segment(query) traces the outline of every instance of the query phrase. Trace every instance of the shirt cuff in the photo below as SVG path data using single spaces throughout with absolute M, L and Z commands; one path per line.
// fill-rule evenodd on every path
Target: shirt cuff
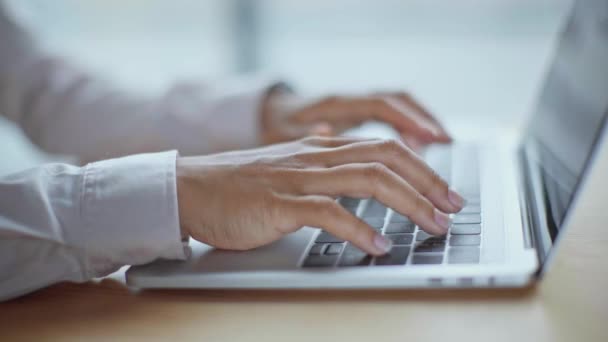
M 261 142 L 261 118 L 260 113 L 263 102 L 270 90 L 283 83 L 274 78 L 241 78 L 215 83 L 210 87 L 196 83 L 182 83 L 171 90 L 163 102 L 164 110 L 168 114 L 162 123 L 164 134 L 175 146 L 179 146 L 180 154 L 188 155 L 251 148 L 259 146 Z
M 177 200 L 176 171 L 177 151 L 171 151 L 160 153 L 144 154 L 109 160 L 88 164 L 85 168 L 81 198 L 81 216 L 84 222 L 84 244 L 88 255 L 89 267 L 94 276 L 103 275 L 119 266 L 148 263 L 158 258 L 177 259 L 186 259 L 189 250 L 186 243 L 181 241 Z

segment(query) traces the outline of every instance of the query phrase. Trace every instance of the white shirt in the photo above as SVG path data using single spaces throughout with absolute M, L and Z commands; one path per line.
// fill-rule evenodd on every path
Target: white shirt
M 52 164 L 0 177 L 0 300 L 17 296 L 60 281 L 84 281 L 110 273 L 124 265 L 147 263 L 158 258 L 181 259 L 186 257 L 187 248 L 180 240 L 175 171 L 177 149 L 183 154 L 202 154 L 225 150 L 252 147 L 258 144 L 258 109 L 271 84 L 265 81 L 216 84 L 212 86 L 199 84 L 177 85 L 160 98 L 143 98 L 121 92 L 58 59 L 52 57 L 37 49 L 31 37 L 15 25 L 0 1 L 0 114 L 19 125 L 31 140 L 47 151 L 74 155 L 85 161 L 115 158 L 91 163 L 83 167 L 60 164 Z M 160 151 L 155 153 L 132 155 L 152 151 Z

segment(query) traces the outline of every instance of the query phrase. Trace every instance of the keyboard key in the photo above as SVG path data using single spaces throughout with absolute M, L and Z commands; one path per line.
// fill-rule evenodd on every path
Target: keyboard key
M 405 222 L 411 222 L 408 217 L 405 216 L 397 212 L 393 212 L 390 222 L 400 222 L 398 223 Z
M 374 199 L 370 199 L 367 204 L 367 206 L 363 214 L 363 217 L 371 218 L 372 217 L 384 218 L 386 214 L 387 210 L 386 206 L 383 204 Z
M 470 195 L 465 195 L 464 194 L 467 205 L 468 206 L 479 206 L 481 202 L 480 195 L 478 194 L 471 195 L 469 194 Z
M 393 245 L 409 245 L 412 243 L 413 239 L 413 234 L 391 234 L 389 235 L 384 235 L 388 238 L 393 242 Z
M 481 233 L 481 225 L 479 224 L 456 224 L 451 226 L 450 233 L 453 235 L 477 235 Z
M 311 248 L 309 252 L 309 255 L 319 255 L 323 254 L 323 252 L 326 246 L 326 245 L 321 243 L 319 244 L 314 244 Z
M 349 212 L 354 215 L 358 214 L 357 213 L 357 211 L 360 201 L 360 199 L 346 197 L 342 197 L 339 201 L 340 204 Z
M 342 197 L 339 202 L 343 207 L 348 208 L 357 208 L 359 204 L 360 200 L 361 199 L 346 197 Z
M 348 212 L 355 216 L 357 215 L 357 207 L 344 207 Z
M 304 262 L 303 267 L 330 267 L 334 265 L 338 258 L 338 255 L 309 255 Z
M 366 266 L 371 263 L 372 257 L 361 250 L 352 244 L 348 243 L 342 254 L 341 258 L 339 262 L 339 266 L 343 267 L 354 266 Z
M 376 217 L 362 217 L 363 221 L 367 223 L 369 225 L 374 228 L 382 228 L 384 224 L 384 218 Z
M 333 243 L 335 244 L 330 244 L 326 251 L 325 250 L 325 254 L 329 255 L 338 254 L 342 251 L 343 247 L 343 244 L 341 243 Z
M 413 264 L 425 265 L 432 264 L 441 264 L 443 259 L 443 255 L 441 254 L 414 254 L 412 261 Z
M 440 252 L 443 252 L 445 249 L 445 237 L 433 237 L 417 243 L 414 250 L 415 253 Z
M 481 241 L 480 235 L 454 235 L 450 237 L 449 244 L 451 246 L 479 246 Z
M 467 205 L 457 214 L 480 214 L 481 212 L 481 208 L 479 204 L 473 204 L 467 203 Z
M 423 231 L 419 231 L 416 237 L 416 241 L 425 241 L 425 240 L 433 238 L 434 239 L 445 240 L 445 235 L 441 236 L 434 236 L 427 233 Z
M 481 215 L 477 214 L 457 214 L 452 218 L 452 222 L 454 225 L 459 224 L 477 224 L 481 223 Z
M 448 252 L 448 264 L 474 264 L 479 263 L 480 257 L 480 249 L 477 247 L 451 247 Z
M 324 231 L 322 231 L 318 236 L 315 241 L 315 242 L 320 243 L 334 243 L 343 242 L 345 241 L 341 239 L 336 237 L 329 233 Z
M 410 222 L 390 222 L 385 229 L 385 233 L 387 234 L 400 233 L 413 233 L 415 229 L 415 227 L 414 223 Z
M 410 247 L 406 246 L 394 246 L 390 252 L 382 256 L 376 258 L 375 265 L 404 265 L 410 252 Z

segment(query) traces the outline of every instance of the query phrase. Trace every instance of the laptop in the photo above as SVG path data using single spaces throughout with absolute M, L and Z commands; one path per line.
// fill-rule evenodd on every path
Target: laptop
M 608 129 L 606 124 L 608 113 L 608 1 L 580 1 L 575 4 L 558 41 L 553 61 L 527 128 L 519 138 L 477 143 L 460 143 L 429 148 L 424 154 L 426 161 L 467 199 L 467 205 L 461 212 L 453 215 L 453 223 L 447 236 L 430 236 L 405 217 L 373 199 L 338 198 L 342 205 L 393 241 L 393 248 L 386 256 L 371 257 L 349 243 L 317 228 L 306 227 L 270 245 L 250 251 L 219 250 L 195 241 L 190 241 L 191 254 L 187 261 L 159 260 L 147 265 L 131 267 L 127 273 L 127 284 L 136 288 L 295 289 L 522 287 L 539 279 L 546 270 L 564 235 L 577 226 L 576 213 L 586 209 L 579 203 L 593 191 L 591 180 L 602 178 L 606 171 L 599 166 L 608 158 Z

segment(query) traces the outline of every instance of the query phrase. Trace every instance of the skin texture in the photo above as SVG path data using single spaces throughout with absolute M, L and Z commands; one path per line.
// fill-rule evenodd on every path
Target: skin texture
M 445 214 L 459 211 L 463 205 L 463 199 L 448 188 L 446 182 L 441 179 L 404 143 L 400 141 L 317 136 L 251 150 L 224 153 L 206 156 L 177 158 L 177 177 L 179 212 L 183 235 L 222 249 L 245 250 L 265 245 L 305 226 L 322 228 L 352 243 L 372 255 L 381 255 L 390 250 L 390 243 L 362 221 L 349 213 L 333 200 L 339 196 L 366 198 L 373 197 L 411 219 L 430 234 L 445 234 L 449 225 L 449 217 Z M 278 131 L 269 135 L 280 137 Z M 418 139 L 428 139 L 425 134 Z

